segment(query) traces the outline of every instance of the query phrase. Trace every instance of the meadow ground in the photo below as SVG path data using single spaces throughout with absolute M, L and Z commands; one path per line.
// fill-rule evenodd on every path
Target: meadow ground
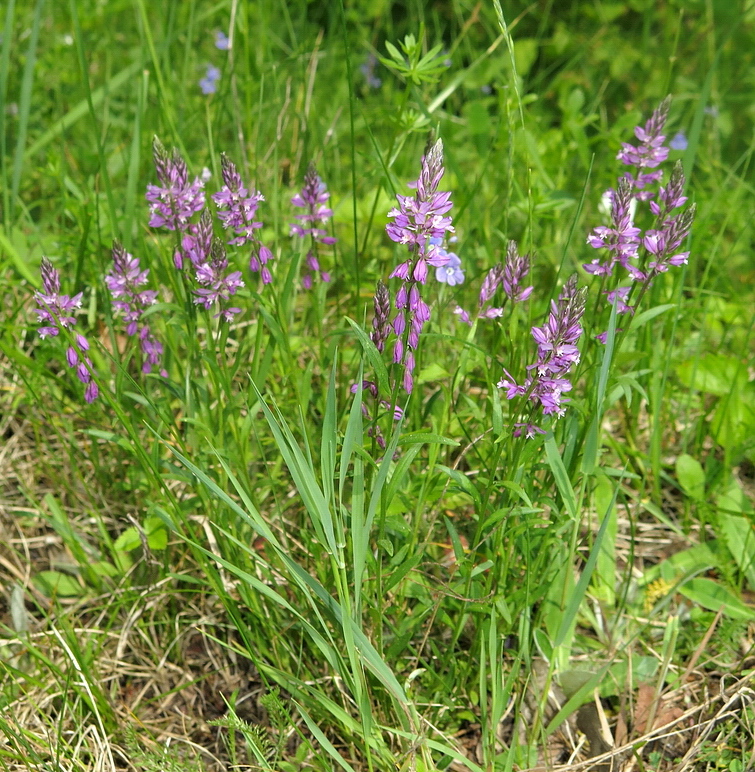
M 755 6 L 750 0 L 406 1 L 72 0 L 68 3 L 4 3 L 0 61 L 2 227 L 0 244 L 0 770 L 370 770 L 638 770 L 745 770 L 755 768 L 755 498 L 754 240 Z

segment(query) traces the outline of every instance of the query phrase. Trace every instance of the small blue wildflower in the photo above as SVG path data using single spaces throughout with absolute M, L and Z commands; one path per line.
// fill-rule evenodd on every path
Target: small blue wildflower
M 217 89 L 217 82 L 220 78 L 221 74 L 219 69 L 212 65 L 207 65 L 206 76 L 198 82 L 203 94 L 207 95 L 215 93 Z
M 217 30 L 215 33 L 215 47 L 220 50 L 228 50 L 230 45 L 229 39 L 223 31 Z
M 369 87 L 376 90 L 382 86 L 382 79 L 375 75 L 375 69 L 377 65 L 377 57 L 372 53 L 368 58 L 360 67 L 360 71 L 364 77 Z
M 464 272 L 461 266 L 461 259 L 454 253 L 450 253 L 440 249 L 439 252 L 444 253 L 448 256 L 449 260 L 446 266 L 436 267 L 436 277 L 437 281 L 453 286 L 463 283 L 464 279 Z
M 717 118 L 719 114 L 719 110 L 717 106 L 713 105 L 707 105 L 704 109 L 704 113 L 713 117 L 713 118 Z
M 682 151 L 686 149 L 688 145 L 688 141 L 686 136 L 683 132 L 679 132 L 670 140 L 669 145 L 672 149 Z

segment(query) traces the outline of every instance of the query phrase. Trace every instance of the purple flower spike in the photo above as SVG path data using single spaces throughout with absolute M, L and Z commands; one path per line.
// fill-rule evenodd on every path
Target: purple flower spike
M 569 400 L 562 396 L 573 388 L 567 376 L 571 367 L 579 362 L 580 354 L 576 344 L 582 334 L 581 318 L 584 312 L 586 297 L 586 288 L 577 289 L 576 275 L 564 285 L 557 302 L 551 302 L 551 311 L 543 327 L 533 327 L 531 332 L 538 349 L 538 360 L 527 367 L 528 374 L 523 384 L 519 384 L 507 370 L 497 386 L 505 389 L 508 400 L 526 395 L 529 401 L 541 409 L 543 416 L 554 415 L 557 419 L 564 415 Z M 514 436 L 534 437 L 538 433 L 544 433 L 542 429 L 530 422 L 514 424 Z
M 488 271 L 480 289 L 478 302 L 477 319 L 493 319 L 503 317 L 504 308 L 488 306 L 498 289 L 502 284 L 507 297 L 513 302 L 523 302 L 528 299 L 533 290 L 532 286 L 522 287 L 530 269 L 530 255 L 519 256 L 517 242 L 512 240 L 508 243 L 505 263 L 496 265 Z M 453 311 L 460 317 L 461 322 L 472 325 L 470 314 L 459 306 Z
M 241 272 L 237 271 L 226 274 L 228 263 L 224 246 L 219 239 L 215 239 L 212 246 L 210 259 L 196 269 L 196 282 L 204 287 L 195 290 L 194 302 L 208 310 L 217 302 L 221 310 L 215 315 L 216 318 L 222 315 L 225 321 L 231 321 L 235 315 L 240 313 L 242 309 L 235 307 L 226 307 L 226 302 L 241 288 L 245 286 L 241 276 Z
M 674 253 L 689 234 L 695 214 L 696 208 L 694 204 L 676 217 L 664 222 L 662 230 L 648 230 L 643 241 L 643 246 L 655 258 L 649 262 L 650 275 L 666 272 L 672 266 L 679 266 L 687 263 L 689 252 Z
M 665 216 L 674 209 L 683 205 L 688 199 L 683 194 L 686 181 L 681 161 L 677 161 L 672 171 L 670 180 L 668 185 L 660 188 L 658 197 L 663 206 L 662 208 L 656 201 L 650 201 L 650 210 L 655 215 L 661 215 Z
M 606 249 L 609 253 L 607 260 L 601 263 L 597 258 L 590 263 L 583 266 L 588 273 L 610 276 L 616 263 L 621 263 L 631 274 L 637 270 L 630 261 L 637 257 L 640 229 L 634 225 L 632 211 L 632 188 L 627 178 L 619 178 L 617 190 L 611 192 L 611 215 L 612 227 L 604 226 L 597 226 L 587 240 L 588 244 L 596 249 Z
M 39 321 L 46 324 L 37 331 L 42 339 L 59 336 L 62 329 L 71 329 L 77 321 L 72 315 L 81 305 L 82 292 L 72 297 L 60 294 L 60 275 L 47 258 L 42 258 L 41 269 L 43 292 L 35 291 L 34 296 L 39 308 L 35 309 Z M 91 347 L 83 335 L 77 333 L 74 337 L 74 343 L 67 348 L 65 356 L 67 365 L 75 370 L 77 378 L 87 386 L 84 396 L 86 403 L 92 403 L 99 395 L 99 388 L 92 378 L 94 372 L 92 363 L 86 352 Z
M 330 195 L 325 184 L 318 174 L 314 164 L 310 162 L 302 190 L 291 198 L 291 204 L 304 209 L 304 213 L 295 215 L 297 222 L 290 225 L 290 235 L 302 238 L 310 237 L 312 246 L 305 260 L 305 265 L 308 271 L 301 280 L 305 289 L 311 288 L 315 277 L 326 283 L 330 280 L 330 275 L 320 269 L 317 257 L 318 244 L 329 245 L 336 243 L 337 239 L 329 235 L 324 227 L 333 214 L 332 210 L 326 205 Z
M 180 267 L 179 261 L 175 261 L 177 267 L 182 268 L 184 263 L 184 257 L 188 257 L 191 263 L 195 268 L 205 263 L 210 257 L 213 239 L 213 231 L 212 216 L 206 208 L 200 216 L 199 224 L 189 226 L 187 233 L 182 239 L 181 245 L 184 251 L 180 254 Z
M 112 251 L 113 266 L 112 273 L 105 276 L 105 282 L 113 298 L 113 307 L 122 313 L 126 328 L 126 332 L 129 336 L 138 335 L 142 352 L 144 357 L 142 371 L 146 374 L 151 372 L 153 366 L 159 366 L 164 347 L 154 336 L 148 323 L 141 321 L 145 310 L 156 302 L 158 292 L 153 290 L 138 290 L 147 283 L 149 270 L 141 270 L 139 260 L 127 252 L 119 242 L 115 240 Z M 167 372 L 163 368 L 160 375 L 167 377 Z
M 627 172 L 627 178 L 635 189 L 640 191 L 648 185 L 660 179 L 661 172 L 642 173 L 641 169 L 655 169 L 668 158 L 669 148 L 663 146 L 666 139 L 663 131 L 668 115 L 671 100 L 668 96 L 658 107 L 643 127 L 639 126 L 635 128 L 635 136 L 641 142 L 637 147 L 628 143 L 622 143 L 622 148 L 616 157 L 623 163 L 637 168 L 637 178 Z M 652 193 L 646 192 L 640 192 L 636 197 L 641 200 L 647 200 L 652 197 Z
M 504 265 L 498 264 L 488 271 L 484 280 L 479 294 L 478 307 L 481 309 L 493 296 L 502 282 L 504 273 Z
M 379 89 L 382 84 L 381 78 L 375 75 L 375 69 L 378 63 L 377 57 L 374 54 L 370 54 L 365 62 L 360 65 L 360 71 L 364 77 L 368 86 L 372 89 Z
M 260 273 L 264 285 L 273 281 L 267 263 L 274 258 L 272 251 L 261 243 L 256 233 L 264 225 L 255 218 L 259 204 L 265 200 L 263 195 L 258 191 L 251 193 L 242 180 L 234 163 L 223 153 L 221 157 L 222 173 L 224 185 L 220 192 L 212 194 L 212 198 L 219 207 L 218 216 L 225 229 L 232 230 L 236 235 L 226 243 L 236 246 L 251 244 L 251 253 L 249 265 L 251 271 Z
M 380 353 L 384 350 L 385 343 L 390 333 L 390 294 L 385 284 L 379 280 L 377 286 L 374 298 L 374 307 L 373 330 L 371 334 L 371 339 Z
M 406 329 L 406 348 L 399 337 L 394 348 L 394 362 L 404 364 L 403 388 L 410 394 L 414 383 L 413 374 L 416 350 L 423 327 L 430 317 L 430 308 L 421 298 L 421 286 L 425 284 L 429 266 L 436 268 L 436 278 L 453 286 L 464 281 L 459 258 L 441 247 L 445 234 L 453 232 L 452 219 L 447 215 L 452 207 L 450 192 L 439 192 L 438 187 L 444 173 L 443 160 L 443 145 L 440 139 L 427 148 L 422 160 L 419 180 L 409 186 L 417 190 L 414 196 L 397 196 L 399 206 L 388 213 L 395 220 L 385 228 L 392 241 L 408 246 L 410 258 L 402 263 L 390 274 L 390 278 L 400 278 L 403 283 L 396 296 L 395 307 L 398 313 L 393 325 L 395 334 L 401 337 Z
M 586 241 L 593 248 L 609 252 L 606 259 L 596 258 L 583 266 L 587 272 L 606 277 L 612 275 L 615 267 L 621 264 L 633 281 L 642 284 L 638 296 L 642 297 L 656 276 L 674 267 L 686 264 L 690 253 L 677 251 L 689 234 L 695 213 L 694 205 L 683 211 L 677 212 L 688 200 L 684 194 L 685 178 L 681 161 L 675 163 L 668 184 L 655 191 L 650 186 L 661 179 L 663 173 L 660 169 L 644 174 L 641 169 L 654 169 L 667 159 L 669 148 L 663 146 L 665 139 L 663 133 L 671 98 L 667 98 L 644 125 L 635 129 L 635 135 L 642 144 L 638 146 L 624 144 L 618 158 L 625 163 L 635 165 L 638 177 L 628 173 L 619 178 L 617 189 L 608 191 L 604 197 L 611 205 L 611 226 L 597 226 Z M 625 286 L 603 291 L 610 303 L 616 305 L 617 313 L 634 313 L 635 308 L 628 303 L 634 287 Z M 655 221 L 652 227 L 644 232 L 634 224 L 634 216 L 639 204 L 646 201 Z M 595 336 L 603 344 L 608 336 L 605 332 Z M 676 146 L 681 149 L 681 143 L 677 140 Z
M 512 240 L 508 245 L 506 259 L 503 270 L 502 282 L 505 293 L 514 302 L 523 302 L 529 297 L 533 290 L 533 286 L 521 287 L 530 271 L 530 255 L 519 256 L 516 242 Z
M 148 184 L 146 198 L 150 205 L 151 218 L 148 224 L 152 227 L 164 227 L 169 230 L 186 231 L 191 217 L 205 207 L 203 188 L 204 184 L 198 176 L 193 183 L 188 184 L 188 171 L 184 160 L 175 147 L 170 156 L 156 136 L 153 142 L 153 157 L 160 186 Z
M 40 307 L 34 311 L 38 314 L 38 321 L 49 323 L 38 331 L 41 338 L 58 336 L 61 328 L 71 328 L 77 320 L 71 314 L 81 306 L 82 292 L 70 298 L 66 295 L 60 295 L 60 277 L 58 272 L 47 258 L 42 258 L 41 271 L 43 286 L 43 292 L 35 292 L 35 298 Z

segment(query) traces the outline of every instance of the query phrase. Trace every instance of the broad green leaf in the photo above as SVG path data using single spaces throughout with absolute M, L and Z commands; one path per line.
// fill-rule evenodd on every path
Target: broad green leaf
M 678 588 L 678 592 L 704 608 L 714 611 L 722 610 L 725 615 L 735 619 L 750 620 L 755 620 L 755 609 L 744 604 L 741 600 L 725 587 L 712 579 L 699 577 L 689 580 Z
M 716 354 L 709 354 L 684 362 L 676 368 L 677 375 L 685 386 L 705 393 L 721 396 L 728 394 L 732 391 L 735 385 L 744 385 L 747 381 L 747 372 L 746 365 L 739 359 L 734 357 Z
M 450 374 L 446 369 L 439 364 L 433 363 L 421 369 L 416 379 L 418 384 L 442 380 L 449 378 Z
M 114 544 L 114 549 L 123 552 L 128 552 L 135 549 L 141 545 L 141 540 L 138 529 L 133 526 L 125 530 L 116 540 Z
M 37 573 L 32 579 L 35 586 L 46 596 L 51 598 L 56 596 L 65 597 L 74 597 L 82 595 L 85 589 L 74 577 L 54 570 L 47 570 Z
M 711 423 L 711 435 L 723 448 L 734 448 L 749 440 L 755 430 L 755 390 L 750 383 L 745 386 L 734 388 L 720 400 Z
M 682 488 L 686 495 L 696 501 L 702 501 L 705 493 L 705 474 L 702 466 L 699 461 L 687 454 L 682 454 L 677 458 L 676 465 L 676 471 L 677 477 Z

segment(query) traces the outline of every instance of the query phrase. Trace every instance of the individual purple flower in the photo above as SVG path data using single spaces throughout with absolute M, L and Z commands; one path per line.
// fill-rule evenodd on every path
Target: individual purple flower
M 442 140 L 438 139 L 426 152 L 422 159 L 419 179 L 409 186 L 417 189 L 414 196 L 397 196 L 399 206 L 388 213 L 395 221 L 385 226 L 389 237 L 395 242 L 407 245 L 411 256 L 392 271 L 389 278 L 401 278 L 402 284 L 395 296 L 396 315 L 393 322 L 393 329 L 397 339 L 394 345 L 393 363 L 402 363 L 404 368 L 403 387 L 408 394 L 413 390 L 413 372 L 416 360 L 414 355 L 423 326 L 430 319 L 430 308 L 421 297 L 420 287 L 425 284 L 429 266 L 442 269 L 451 262 L 450 256 L 440 245 L 446 234 L 453 232 L 452 220 L 447 214 L 452 207 L 450 192 L 439 192 L 438 186 L 444 173 Z
M 219 69 L 213 65 L 209 64 L 208 63 L 205 76 L 199 82 L 200 90 L 201 88 L 203 94 L 207 95 L 215 93 L 217 89 L 217 83 L 221 76 L 221 73 Z
M 330 282 L 330 273 L 321 270 L 318 257 L 314 252 L 310 250 L 305 257 L 304 264 L 307 271 L 302 278 L 302 287 L 307 290 L 312 289 L 314 277 L 318 277 L 324 283 Z
M 160 186 L 148 184 L 146 198 L 149 203 L 151 216 L 149 226 L 158 228 L 162 227 L 176 231 L 185 231 L 192 216 L 203 209 L 205 205 L 202 180 L 197 177 L 192 183 L 188 183 L 188 170 L 184 160 L 176 149 L 169 155 L 156 136 L 153 142 L 153 157 Z
M 226 230 L 234 230 L 235 236 L 228 241 L 228 245 L 241 246 L 251 243 L 251 253 L 249 265 L 251 271 L 260 273 L 263 284 L 268 284 L 273 280 L 267 264 L 273 257 L 272 251 L 261 242 L 255 232 L 262 228 L 263 223 L 256 219 L 259 204 L 265 200 L 263 195 L 258 191 L 252 193 L 244 184 L 234 163 L 223 153 L 221 157 L 222 173 L 224 184 L 222 190 L 211 196 L 219 208 L 218 216 Z
M 539 408 L 544 416 L 553 415 L 558 419 L 564 415 L 568 399 L 562 396 L 573 388 L 568 376 L 570 368 L 579 362 L 580 355 L 577 343 L 582 333 L 581 318 L 584 312 L 586 296 L 585 288 L 578 289 L 575 275 L 564 286 L 558 300 L 551 302 L 551 310 L 544 325 L 540 327 L 533 327 L 531 332 L 538 349 L 537 362 L 527 366 L 528 375 L 523 383 L 519 384 L 509 372 L 504 369 L 504 376 L 497 385 L 505 389 L 508 400 L 524 396 L 535 406 L 532 410 Z M 514 435 L 532 437 L 543 431 L 532 422 L 528 421 L 514 424 Z
M 632 286 L 625 286 L 612 291 L 607 290 L 603 292 L 607 297 L 609 303 L 617 306 L 617 314 L 634 313 L 634 308 L 626 303 L 633 288 Z
M 468 312 L 460 306 L 457 305 L 454 309 L 453 313 L 459 317 L 461 322 L 466 324 L 472 327 L 472 321 Z
M 219 239 L 214 239 L 209 260 L 196 268 L 195 279 L 202 287 L 196 290 L 194 302 L 208 310 L 217 302 L 219 306 L 219 312 L 215 314 L 216 318 L 222 315 L 226 321 L 231 321 L 235 315 L 241 313 L 241 309 L 237 307 L 226 307 L 226 303 L 238 290 L 244 286 L 240 271 L 236 271 L 226 274 L 228 263 L 225 248 Z
M 311 237 L 311 247 L 306 256 L 304 265 L 307 270 L 302 279 L 302 284 L 305 289 L 311 289 L 315 277 L 326 283 L 330 281 L 330 274 L 321 270 L 318 255 L 318 245 L 333 245 L 338 239 L 329 235 L 324 227 L 334 212 L 326 205 L 330 197 L 327 187 L 318 174 L 314 164 L 310 163 L 304 181 L 302 190 L 291 198 L 291 204 L 304 209 L 303 213 L 295 215 L 297 222 L 290 225 L 290 235 L 302 238 Z
M 113 298 L 113 307 L 122 313 L 126 326 L 126 332 L 128 336 L 138 335 L 144 359 L 142 369 L 145 374 L 150 372 L 154 366 L 159 366 L 164 347 L 154 336 L 149 325 L 141 320 L 145 310 L 155 303 L 158 293 L 154 290 L 140 290 L 147 282 L 149 269 L 141 270 L 139 260 L 127 252 L 119 242 L 115 240 L 112 251 L 113 267 L 111 273 L 105 276 L 105 282 Z M 167 372 L 163 369 L 160 374 L 167 378 Z
M 595 335 L 595 339 L 599 341 L 601 344 L 606 345 L 608 337 L 608 331 L 605 331 L 597 335 Z M 618 333 L 623 332 L 623 328 L 616 328 L 615 332 Z
M 529 423 L 516 423 L 514 426 L 513 437 L 519 437 L 523 435 L 528 439 L 533 439 L 538 434 L 546 434 L 547 432 L 537 425 Z
M 73 328 L 77 320 L 72 315 L 81 305 L 82 292 L 72 297 L 60 294 L 60 275 L 47 258 L 42 258 L 41 269 L 43 291 L 35 291 L 34 296 L 39 308 L 35 309 L 39 321 L 46 324 L 38 330 L 41 339 L 60 336 L 61 330 Z M 84 398 L 87 403 L 92 403 L 99 395 L 99 389 L 92 377 L 94 373 L 92 362 L 87 354 L 90 347 L 88 340 L 77 332 L 73 337 L 73 342 L 66 350 L 66 362 L 70 368 L 75 369 L 77 378 L 86 386 Z
M 215 36 L 215 47 L 220 50 L 229 50 L 230 46 L 230 41 L 226 34 L 222 31 L 216 29 Z
M 514 302 L 523 302 L 529 297 L 533 290 L 533 286 L 526 287 L 522 286 L 530 270 L 530 255 L 519 255 L 517 244 L 513 239 L 508 245 L 506 258 L 503 269 L 503 274 L 501 279 L 505 293 Z

